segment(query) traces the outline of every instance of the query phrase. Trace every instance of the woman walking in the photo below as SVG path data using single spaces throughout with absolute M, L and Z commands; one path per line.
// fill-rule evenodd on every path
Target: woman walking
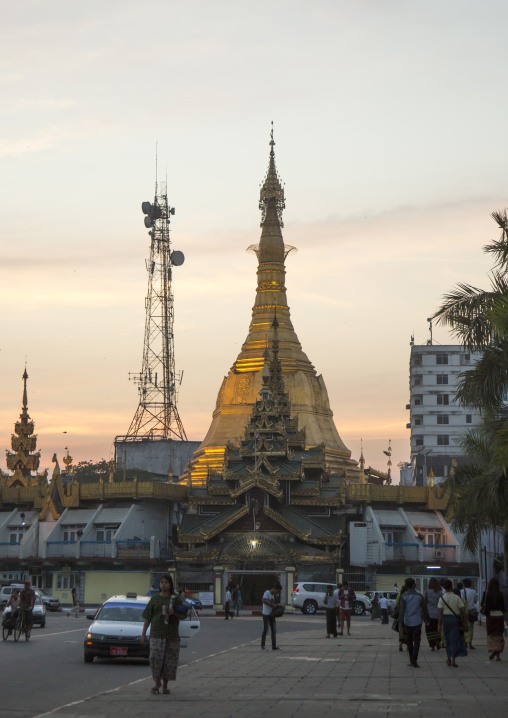
M 426 636 L 430 647 L 432 651 L 438 651 L 441 647 L 441 634 L 438 629 L 438 603 L 442 593 L 440 585 L 436 577 L 432 577 L 429 581 L 428 587 L 423 594 L 429 615 L 430 620 L 426 626 Z
M 492 578 L 489 582 L 486 592 L 482 601 L 482 612 L 486 617 L 487 644 L 487 648 L 490 654 L 488 659 L 500 661 L 500 655 L 504 648 L 504 616 L 505 608 L 504 599 L 500 589 L 498 579 Z
M 67 615 L 68 618 L 72 612 L 73 613 L 75 618 L 78 618 L 79 612 L 79 601 L 78 601 L 76 588 L 72 588 L 71 591 L 71 599 L 72 607 L 71 609 Z
M 446 662 L 448 666 L 457 667 L 456 657 L 464 657 L 468 655 L 466 646 L 461 636 L 460 631 L 462 629 L 466 632 L 468 628 L 467 623 L 467 616 L 462 599 L 454 594 L 452 580 L 446 579 L 443 585 L 445 592 L 439 599 L 438 604 L 438 632 L 444 631 L 446 650 L 448 658 Z
M 150 665 L 155 686 L 151 690 L 151 694 L 159 694 L 162 681 L 162 694 L 169 694 L 168 681 L 174 681 L 176 677 L 180 646 L 179 631 L 179 619 L 185 617 L 184 613 L 178 613 L 178 607 L 183 605 L 182 599 L 175 593 L 172 578 L 168 575 L 162 575 L 159 581 L 159 592 L 151 597 L 142 615 L 145 620 L 142 631 L 141 640 L 142 645 L 146 640 L 146 633 L 150 625 Z

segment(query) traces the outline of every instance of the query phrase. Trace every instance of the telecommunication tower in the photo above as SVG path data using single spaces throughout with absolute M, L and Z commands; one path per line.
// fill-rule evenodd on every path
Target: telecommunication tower
M 128 375 L 138 385 L 139 404 L 126 436 L 121 438 L 127 441 L 136 441 L 144 438 L 159 439 L 178 439 L 186 442 L 187 437 L 177 409 L 177 389 L 181 383 L 183 372 L 177 375 L 175 371 L 174 344 L 174 306 L 172 286 L 172 269 L 184 263 L 184 254 L 179 251 L 171 251 L 171 245 L 169 228 L 171 216 L 175 214 L 175 209 L 168 204 L 166 183 L 161 183 L 159 188 L 156 180 L 154 202 L 142 202 L 141 208 L 144 214 L 144 223 L 150 237 L 150 258 L 145 262 L 148 275 L 148 290 L 145 302 L 146 312 L 142 368 L 140 373 Z

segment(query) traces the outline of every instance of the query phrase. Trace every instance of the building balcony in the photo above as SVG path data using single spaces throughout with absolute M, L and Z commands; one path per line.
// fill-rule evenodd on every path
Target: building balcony
M 99 541 L 81 540 L 79 546 L 79 554 L 81 558 L 116 558 L 116 544 L 113 540 L 105 541 Z
M 409 561 L 418 561 L 419 559 L 418 554 L 420 546 L 418 543 L 401 543 L 385 542 L 385 561 L 400 561 L 404 560 Z
M 13 543 L 9 542 L 0 542 L 0 558 L 4 559 L 13 558 L 20 559 L 21 547 L 20 542 Z
M 452 563 L 457 561 L 457 545 L 448 545 L 422 546 L 423 554 L 423 560 L 429 563 L 437 563 L 441 562 Z
M 79 549 L 78 542 L 74 541 L 46 541 L 46 558 L 75 558 L 79 557 Z

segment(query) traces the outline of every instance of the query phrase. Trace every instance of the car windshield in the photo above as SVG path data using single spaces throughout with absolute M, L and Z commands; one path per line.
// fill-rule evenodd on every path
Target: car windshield
M 145 604 L 108 603 L 103 606 L 96 617 L 96 620 L 109 621 L 138 622 L 143 622 L 144 620 L 142 614 L 145 608 Z

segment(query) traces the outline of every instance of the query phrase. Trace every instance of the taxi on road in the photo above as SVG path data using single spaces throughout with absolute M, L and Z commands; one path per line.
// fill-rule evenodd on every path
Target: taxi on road
M 146 596 L 139 596 L 134 593 L 128 593 L 124 595 L 117 595 L 110 598 L 101 606 L 95 614 L 87 614 L 87 618 L 94 620 L 88 630 L 84 643 L 84 663 L 92 663 L 95 657 L 102 658 L 122 657 L 137 658 L 149 658 L 149 627 L 147 632 L 146 641 L 143 645 L 140 640 L 144 621 L 142 614 L 150 599 Z M 194 609 L 190 608 L 185 619 L 179 621 L 180 647 L 186 647 L 190 639 L 200 631 L 200 621 Z

